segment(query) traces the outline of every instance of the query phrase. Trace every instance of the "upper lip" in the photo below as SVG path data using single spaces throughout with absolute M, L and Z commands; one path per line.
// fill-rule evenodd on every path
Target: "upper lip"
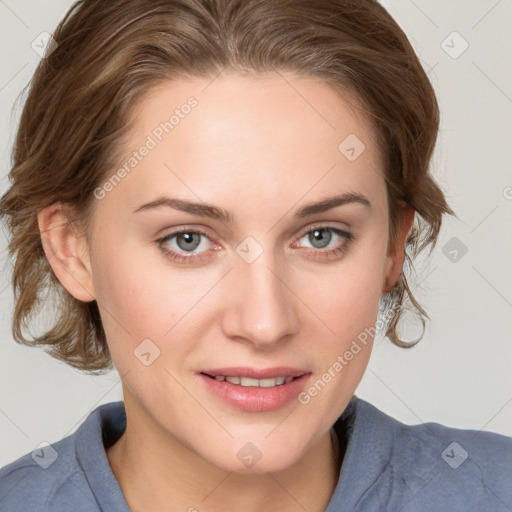
M 234 377 L 238 376 L 259 379 L 282 377 L 298 377 L 310 372 L 305 370 L 289 367 L 256 368 L 248 367 L 232 367 L 228 368 L 210 369 L 200 371 L 203 373 L 213 377 L 217 376 Z

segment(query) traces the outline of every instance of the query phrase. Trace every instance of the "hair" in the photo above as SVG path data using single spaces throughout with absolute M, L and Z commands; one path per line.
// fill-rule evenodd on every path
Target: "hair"
M 401 221 L 400 205 L 406 204 L 415 210 L 415 221 L 407 237 L 404 268 L 394 288 L 383 298 L 384 308 L 395 312 L 386 326 L 386 336 L 399 347 L 413 346 L 423 335 L 427 314 L 414 297 L 405 276 L 413 267 L 413 259 L 430 244 L 432 253 L 440 230 L 443 212 L 454 215 L 429 170 L 439 126 L 439 109 L 434 90 L 403 30 L 376 0 L 114 0 L 79 0 L 71 7 L 52 35 L 58 46 L 41 61 L 26 89 L 27 93 L 13 149 L 9 188 L 0 200 L 0 217 L 6 218 L 9 231 L 9 256 L 13 259 L 12 284 L 16 298 L 11 330 L 17 343 L 43 347 L 52 356 L 86 373 L 101 373 L 114 368 L 96 301 L 83 302 L 74 298 L 58 281 L 45 255 L 36 216 L 41 209 L 58 202 L 71 206 L 74 218 L 89 230 L 95 190 L 115 164 L 130 113 L 143 94 L 159 83 L 184 77 L 214 77 L 228 67 L 242 73 L 289 71 L 320 79 L 338 90 L 355 94 L 369 116 L 383 157 L 389 209 L 389 245 L 397 242 L 397 227 Z M 423 324 L 423 334 L 413 344 L 400 339 L 397 327 L 408 299 L 412 303 Z M 38 336 L 25 337 L 23 331 L 43 306 L 50 304 L 50 294 L 54 297 L 55 316 L 51 327 Z

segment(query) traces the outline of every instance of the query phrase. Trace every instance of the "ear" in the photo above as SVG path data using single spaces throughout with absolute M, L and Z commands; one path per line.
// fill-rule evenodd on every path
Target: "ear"
M 415 216 L 415 210 L 406 204 L 402 209 L 400 215 L 400 222 L 397 228 L 397 240 L 395 246 L 389 246 L 386 267 L 383 291 L 383 294 L 387 294 L 397 283 L 403 268 L 405 257 L 405 250 L 407 238 Z
M 57 203 L 40 210 L 37 215 L 42 244 L 45 254 L 56 276 L 60 282 L 71 295 L 77 299 L 85 302 L 89 302 L 95 299 L 89 255 L 89 250 L 86 237 L 73 223 L 66 207 L 61 203 Z

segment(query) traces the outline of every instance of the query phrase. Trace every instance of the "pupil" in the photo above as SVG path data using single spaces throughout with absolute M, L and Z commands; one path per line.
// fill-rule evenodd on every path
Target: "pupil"
M 199 244 L 199 235 L 196 233 L 181 233 L 177 238 L 177 242 L 181 249 L 185 250 L 189 249 L 193 249 L 197 247 Z M 185 243 L 183 247 L 181 243 L 179 242 L 183 239 L 185 239 Z M 192 247 L 189 245 L 192 244 Z
M 318 241 L 322 242 L 322 240 L 327 243 L 324 245 L 320 247 L 324 247 L 326 244 L 327 246 L 330 241 L 331 235 L 329 231 L 325 229 L 317 229 L 313 231 L 313 240 L 310 241 L 315 245 Z M 324 234 L 327 233 L 327 235 Z

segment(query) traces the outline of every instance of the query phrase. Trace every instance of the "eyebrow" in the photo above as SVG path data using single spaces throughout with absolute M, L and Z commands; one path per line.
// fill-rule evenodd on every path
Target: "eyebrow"
M 227 223 L 233 223 L 233 217 L 231 213 L 221 208 L 204 203 L 199 203 L 168 197 L 161 197 L 144 204 L 135 209 L 133 213 L 150 210 L 164 206 L 180 211 L 214 219 Z M 351 192 L 340 195 L 326 198 L 318 202 L 308 204 L 300 208 L 294 215 L 295 218 L 303 218 L 328 211 L 336 207 L 354 203 L 363 205 L 371 209 L 371 203 L 364 195 L 355 192 Z

